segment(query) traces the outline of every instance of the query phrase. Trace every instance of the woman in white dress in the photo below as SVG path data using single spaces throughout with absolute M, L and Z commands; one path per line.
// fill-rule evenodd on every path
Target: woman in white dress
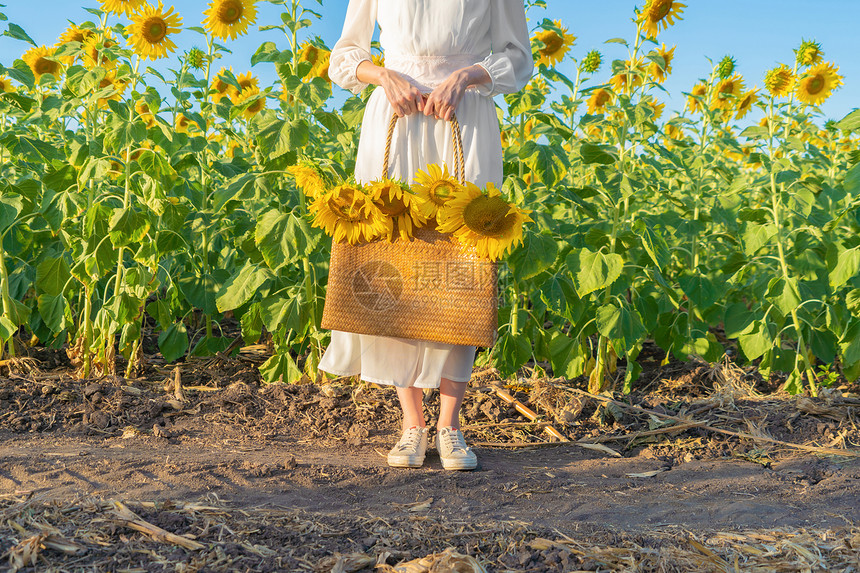
M 412 182 L 415 173 L 431 164 L 454 166 L 450 120 L 454 112 L 461 126 L 466 180 L 481 186 L 502 183 L 502 150 L 493 95 L 520 91 L 531 78 L 533 62 L 522 0 L 349 0 L 343 32 L 331 55 L 329 75 L 336 84 L 357 94 L 371 84 L 378 86 L 367 102 L 356 159 L 355 178 L 362 183 L 380 178 L 386 132 L 392 113 L 400 115 L 392 143 L 390 175 Z M 423 409 L 423 388 L 439 388 L 441 401 L 435 443 L 445 469 L 475 469 L 477 457 L 466 445 L 459 427 L 459 412 L 471 373 L 476 347 L 333 331 L 330 343 L 318 367 L 323 371 L 342 376 L 360 374 L 363 380 L 396 386 L 403 413 L 403 435 L 388 456 L 388 464 L 397 467 L 421 467 L 428 442 Z M 375 24 L 379 24 L 385 67 L 375 66 L 371 59 L 371 42 Z

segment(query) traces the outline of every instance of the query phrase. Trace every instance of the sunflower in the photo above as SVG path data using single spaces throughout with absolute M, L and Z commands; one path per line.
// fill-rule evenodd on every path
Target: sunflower
M 239 75 L 236 79 L 241 89 L 238 92 L 233 86 L 229 94 L 234 104 L 238 102 L 244 92 L 249 89 L 255 89 L 259 90 L 259 79 L 253 76 L 250 71 L 245 74 Z
M 634 61 L 630 60 L 624 61 L 624 69 L 612 77 L 609 82 L 612 86 L 616 94 L 620 92 L 627 93 L 631 93 L 636 88 L 643 85 L 644 81 L 644 64 L 641 58 Z
M 544 96 L 548 95 L 550 91 L 550 87 L 542 76 L 536 75 L 532 79 L 527 85 L 524 89 L 528 91 L 535 92 Z
M 687 98 L 686 109 L 689 109 L 691 113 L 700 113 L 703 109 L 703 102 L 708 92 L 708 85 L 705 83 L 699 83 L 694 86 Z
M 238 107 L 247 104 L 249 105 L 243 112 L 243 116 L 247 119 L 251 119 L 259 112 L 266 108 L 266 96 L 260 92 L 259 87 L 250 87 L 243 90 L 234 100 L 234 105 Z
M 308 41 L 301 45 L 299 53 L 299 63 L 310 63 L 311 67 L 305 78 L 307 79 L 315 77 L 320 77 L 327 80 L 330 61 L 331 52 Z
M 12 84 L 10 79 L 6 76 L 0 75 L 0 93 L 14 93 L 16 90 L 15 86 Z
M 129 16 L 133 23 L 126 27 L 126 32 L 130 34 L 129 43 L 139 57 L 154 60 L 167 56 L 168 52 L 174 51 L 177 47 L 168 35 L 179 32 L 182 20 L 179 15 L 173 13 L 175 7 L 171 7 L 165 13 L 161 0 L 159 0 L 157 8 L 145 3 L 141 10 Z
M 156 125 L 155 116 L 146 102 L 142 100 L 135 103 L 135 110 L 139 118 L 145 122 L 147 129 Z
M 736 74 L 732 76 L 719 81 L 712 95 L 710 105 L 710 109 L 714 110 L 717 109 L 727 112 L 732 111 L 736 106 L 738 100 L 739 100 L 744 89 L 743 79 L 740 75 Z
M 49 58 L 53 58 L 54 49 L 44 46 L 36 47 L 30 49 L 22 55 L 23 62 L 26 62 L 34 74 L 36 83 L 39 83 L 42 76 L 46 74 L 53 76 L 55 79 L 59 79 L 62 68 L 61 64 Z
M 533 39 L 534 43 L 540 44 L 542 46 L 537 48 L 539 56 L 538 63 L 551 67 L 563 59 L 576 39 L 572 34 L 568 34 L 567 28 L 564 28 L 559 20 L 553 22 L 554 28 L 546 28 L 536 33 Z
M 396 181 L 389 179 L 385 179 L 370 184 L 368 188 L 369 193 L 375 204 L 384 216 L 388 240 L 392 243 L 398 236 L 406 242 L 412 238 L 413 227 L 420 226 L 428 222 L 420 212 L 418 197 L 412 193 L 408 186 L 403 185 Z
M 758 100 L 758 88 L 754 87 L 753 89 L 742 95 L 738 104 L 735 119 L 742 119 L 751 109 Z
M 800 101 L 809 105 L 818 105 L 822 103 L 831 95 L 833 90 L 841 86 L 843 77 L 838 74 L 838 67 L 831 63 L 819 63 L 809 69 L 798 81 L 795 90 L 795 94 Z
M 613 96 L 611 92 L 602 88 L 598 88 L 592 91 L 587 101 L 587 110 L 589 114 L 603 114 L 605 110 L 606 105 L 613 102 Z
M 676 47 L 675 45 L 670 49 L 666 48 L 665 43 L 661 47 L 656 50 L 656 55 L 659 56 L 663 59 L 664 65 L 662 66 L 657 63 L 652 61 L 648 68 L 648 75 L 653 78 L 656 83 L 663 83 L 672 70 L 671 65 Z
M 93 34 L 85 39 L 82 48 L 82 62 L 86 68 L 91 70 L 97 67 L 101 67 L 109 70 L 116 68 L 116 60 L 112 58 L 104 51 L 117 45 L 115 41 L 108 35 L 101 41 L 98 35 Z
M 140 8 L 145 5 L 145 0 L 100 0 L 103 11 L 120 15 L 130 15 L 135 12 Z
M 127 82 L 118 79 L 116 70 L 109 70 L 99 83 L 98 91 L 106 90 L 104 97 L 99 97 L 97 103 L 100 108 L 106 107 L 108 100 L 118 101 L 122 99 L 122 95 L 127 87 Z
M 377 66 L 380 67 L 385 67 L 384 54 L 380 53 L 376 53 L 371 56 L 372 63 Z
M 666 106 L 666 104 L 659 102 L 654 96 L 649 95 L 642 99 L 646 105 L 651 109 L 653 116 L 653 120 L 659 119 L 661 117 Z
M 492 183 L 488 184 L 486 195 L 474 184 L 466 183 L 440 211 L 438 231 L 448 233 L 453 233 L 461 244 L 475 247 L 480 256 L 496 261 L 516 245 L 522 243 L 523 224 L 533 220 L 528 216 L 531 210 L 524 210 L 506 201 L 498 190 Z
M 429 221 L 435 217 L 438 211 L 446 202 L 450 200 L 461 187 L 459 183 L 450 175 L 447 166 L 441 167 L 435 164 L 429 164 L 426 173 L 420 170 L 415 174 L 415 184 L 413 189 L 420 198 L 419 205 L 422 216 Z
M 764 80 L 765 86 L 769 92 L 774 97 L 786 97 L 794 88 L 795 78 L 791 69 L 786 64 L 781 64 L 776 68 L 772 69 L 767 72 Z
M 206 17 L 202 23 L 207 30 L 215 37 L 223 39 L 234 39 L 239 35 L 247 34 L 248 27 L 256 21 L 257 11 L 255 4 L 256 0 L 212 0 L 209 4 L 209 9 L 203 12 Z
M 213 81 L 211 88 L 213 91 L 211 95 L 213 102 L 217 104 L 225 97 L 232 98 L 236 92 L 236 88 L 225 80 L 227 68 L 222 67 Z M 232 74 L 232 68 L 229 68 L 230 73 Z
M 183 133 L 191 135 L 197 129 L 197 125 L 192 120 L 182 113 L 178 113 L 176 117 L 175 124 L 175 130 L 180 133 Z
M 89 29 L 82 28 L 75 24 L 70 24 L 68 28 L 61 34 L 54 47 L 59 48 L 67 43 L 74 42 L 78 42 L 82 44 L 89 38 L 95 36 L 95 33 Z M 74 55 L 69 55 L 58 58 L 64 65 L 72 65 L 78 57 Z
M 796 55 L 796 62 L 800 65 L 806 67 L 812 66 L 821 63 L 824 54 L 819 43 L 813 40 L 802 40 L 801 44 L 798 49 L 794 50 Z
M 637 21 L 641 24 L 644 31 L 648 37 L 653 38 L 657 36 L 661 29 L 665 29 L 674 24 L 674 18 L 682 19 L 680 17 L 682 10 L 686 5 L 681 3 L 676 0 L 649 0 L 639 14 Z
M 664 130 L 666 137 L 672 140 L 684 140 L 684 134 L 682 128 L 677 125 L 673 123 L 667 123 L 664 128 Z
M 302 190 L 306 197 L 316 200 L 320 195 L 325 194 L 326 184 L 319 171 L 313 164 L 305 162 L 287 167 L 287 172 L 295 178 L 296 185 Z
M 354 184 L 346 183 L 336 187 L 320 196 L 308 208 L 314 217 L 313 226 L 321 228 L 337 242 L 347 241 L 352 244 L 371 241 L 388 232 L 383 214 L 361 187 Z

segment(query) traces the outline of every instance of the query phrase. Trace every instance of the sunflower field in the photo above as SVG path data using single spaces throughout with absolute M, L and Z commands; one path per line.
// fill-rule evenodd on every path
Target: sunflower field
M 686 94 L 686 108 L 670 114 L 659 99 L 676 50 L 658 39 L 668 26 L 682 24 L 684 5 L 676 0 L 648 0 L 637 9 L 626 36 L 607 40 L 627 48 L 628 58 L 607 62 L 598 50 L 579 54 L 564 24 L 541 17 L 544 0 L 527 1 L 537 73 L 525 90 L 497 101 L 505 153 L 505 182 L 502 189 L 460 188 L 441 166 L 433 166 L 415 188 L 382 184 L 365 188 L 349 184 L 367 91 L 340 104 L 327 74 L 329 50 L 313 32 L 319 1 L 266 0 L 282 9 L 280 24 L 259 26 L 273 35 L 250 56 L 249 66 L 272 66 L 280 79 L 274 86 L 217 64 L 232 40 L 257 24 L 257 0 L 211 0 L 202 14 L 180 14 L 159 0 L 99 0 L 90 20 L 71 25 L 52 46 L 37 46 L 20 26 L 8 22 L 6 34 L 31 45 L 11 61 L 0 61 L 0 361 L 13 361 L 35 343 L 65 349 L 82 378 L 116 373 L 119 352 L 126 377 L 136 376 L 143 358 L 143 340 L 154 337 L 165 362 L 235 350 L 241 345 L 271 340 L 273 354 L 259 369 L 267 382 L 320 378 L 316 367 L 330 335 L 320 328 L 331 240 L 399 234 L 406 239 L 422 218 L 419 195 L 443 180 L 460 205 L 481 201 L 504 214 L 503 223 L 489 226 L 440 215 L 440 222 L 496 257 L 505 255 L 497 344 L 477 357 L 509 376 L 528 363 L 568 379 L 583 377 L 590 391 L 635 389 L 642 345 L 653 342 L 670 359 L 734 360 L 754 364 L 763 375 L 782 374 L 786 391 L 812 393 L 839 377 L 852 381 L 860 376 L 860 110 L 826 123 L 818 107 L 843 82 L 836 64 L 825 61 L 822 45 L 806 40 L 780 65 L 753 81 L 736 73 L 732 57 L 716 62 Z M 179 34 L 198 34 L 206 47 L 178 53 L 173 40 Z M 413 221 L 398 220 L 396 230 L 379 216 L 400 214 L 407 208 L 416 214 Z M 168 77 L 147 64 L 164 57 L 174 64 Z M 224 334 L 227 321 L 241 326 L 240 339 Z M 575 64 L 574 78 L 556 70 L 561 61 Z M 765 113 L 759 124 L 748 120 L 752 108 Z M 353 226 L 357 210 L 372 223 Z

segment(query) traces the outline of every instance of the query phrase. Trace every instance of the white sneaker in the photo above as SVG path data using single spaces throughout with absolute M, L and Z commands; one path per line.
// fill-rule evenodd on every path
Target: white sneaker
M 426 450 L 428 446 L 428 431 L 426 427 L 423 428 L 414 426 L 404 431 L 399 441 L 390 451 L 387 458 L 389 467 L 421 467 L 424 461 Z
M 477 468 L 477 458 L 474 452 L 466 445 L 463 434 L 459 429 L 455 429 L 451 427 L 441 427 L 437 433 L 436 438 L 436 448 L 439 454 L 444 470 L 471 470 Z

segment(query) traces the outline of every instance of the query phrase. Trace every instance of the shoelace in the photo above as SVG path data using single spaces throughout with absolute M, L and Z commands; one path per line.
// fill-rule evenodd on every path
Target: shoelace
M 397 447 L 399 451 L 417 450 L 420 444 L 421 436 L 422 433 L 420 428 L 410 428 L 404 432 L 399 442 Z
M 450 430 L 450 431 L 439 434 L 444 441 L 447 448 L 448 446 L 452 451 L 461 450 L 466 450 L 468 449 L 465 443 L 463 434 L 458 430 Z

